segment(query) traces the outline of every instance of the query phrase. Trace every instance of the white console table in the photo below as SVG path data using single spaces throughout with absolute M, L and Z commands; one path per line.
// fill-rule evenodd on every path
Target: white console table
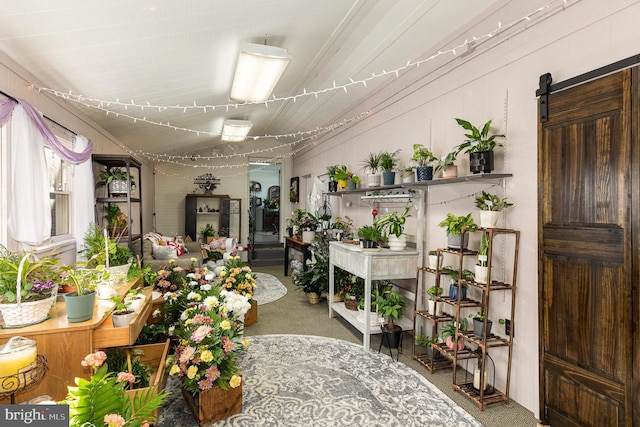
M 363 334 L 363 347 L 368 350 L 370 346 L 370 334 L 382 332 L 379 327 L 372 329 L 371 316 L 371 300 L 372 280 L 411 279 L 415 278 L 419 254 L 417 250 L 409 248 L 403 251 L 393 251 L 383 248 L 376 250 L 362 250 L 359 246 L 332 241 L 329 250 L 329 317 L 333 318 L 334 311 L 339 314 Z M 364 321 L 358 316 L 358 312 L 346 309 L 343 302 L 334 302 L 334 267 L 338 267 L 365 280 L 364 294 L 365 298 Z M 403 330 L 412 329 L 412 320 L 402 319 L 399 323 Z

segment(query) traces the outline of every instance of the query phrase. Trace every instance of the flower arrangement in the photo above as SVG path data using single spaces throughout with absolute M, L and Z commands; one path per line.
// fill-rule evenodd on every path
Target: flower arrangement
M 78 427 L 90 425 L 99 426 L 106 425 L 110 427 L 133 426 L 131 427 L 149 426 L 149 422 L 154 419 L 153 411 L 160 406 L 167 397 L 168 393 L 158 393 L 155 388 L 136 392 L 133 399 L 126 395 L 125 391 L 136 379 L 133 374 L 126 372 L 121 372 L 117 374 L 110 372 L 106 363 L 107 355 L 102 350 L 86 356 L 81 364 L 92 368 L 94 372 L 90 379 L 75 378 L 75 386 L 68 386 L 68 395 L 63 403 L 69 405 L 70 427 Z
M 187 275 L 196 271 L 197 267 L 195 267 L 197 259 L 193 257 L 190 260 L 190 265 L 184 268 L 177 265 L 176 264 L 174 259 L 170 259 L 168 265 L 164 266 L 157 272 L 156 281 L 154 288 L 156 290 L 163 293 L 168 292 L 174 292 L 178 290 L 187 283 Z
M 243 325 L 241 319 L 250 308 L 250 304 L 245 296 L 222 289 L 219 285 L 208 284 L 200 286 L 184 288 L 174 296 L 167 300 L 171 304 L 179 304 L 187 307 L 182 313 L 175 334 L 180 339 L 174 354 L 168 361 L 169 375 L 178 375 L 182 380 L 184 389 L 194 394 L 212 388 L 217 385 L 224 389 L 239 387 L 242 381 L 237 364 L 237 354 L 248 346 L 248 341 L 242 338 Z
M 0 303 L 15 303 L 17 296 L 17 281 L 19 276 L 21 280 L 21 289 L 20 294 L 22 302 L 36 301 L 48 298 L 52 296 L 52 292 L 57 289 L 57 274 L 54 268 L 60 259 L 47 257 L 39 259 L 33 255 L 25 253 L 12 253 L 4 247 L 0 245 Z M 22 261 L 22 268 L 19 267 Z
M 251 302 L 256 286 L 256 278 L 250 267 L 241 261 L 239 256 L 230 256 L 220 274 L 219 279 L 222 289 L 234 292 L 244 296 Z

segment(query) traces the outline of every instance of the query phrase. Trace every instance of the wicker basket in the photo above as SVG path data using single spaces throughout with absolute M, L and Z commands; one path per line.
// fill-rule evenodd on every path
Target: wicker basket
M 356 311 L 358 310 L 359 302 L 357 299 L 345 299 L 345 306 L 347 309 Z
M 27 254 L 21 261 L 18 270 L 18 277 L 16 285 L 16 303 L 6 304 L 0 303 L 0 310 L 4 323 L 4 327 L 20 327 L 39 323 L 47 319 L 49 312 L 57 297 L 54 291 L 51 296 L 45 299 L 35 301 L 21 302 L 21 282 L 22 268 L 28 256 Z

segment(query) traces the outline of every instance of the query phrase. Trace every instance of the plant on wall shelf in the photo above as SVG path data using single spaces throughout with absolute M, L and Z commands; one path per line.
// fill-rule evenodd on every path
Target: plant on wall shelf
M 470 153 L 486 151 L 492 151 L 497 147 L 501 147 L 504 145 L 495 139 L 497 138 L 503 138 L 506 136 L 502 134 L 496 134 L 490 135 L 489 132 L 492 120 L 487 121 L 484 125 L 481 130 L 473 125 L 468 121 L 462 119 L 456 118 L 456 122 L 464 129 L 471 133 L 466 133 L 467 140 L 458 146 L 458 152 L 464 151 L 466 153 Z

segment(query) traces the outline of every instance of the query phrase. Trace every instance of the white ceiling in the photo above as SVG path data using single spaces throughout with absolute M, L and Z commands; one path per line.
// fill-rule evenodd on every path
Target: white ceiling
M 88 1 L 84 0 L 2 0 L 0 11 L 0 49 L 40 79 L 45 87 L 98 100 L 89 104 L 100 106 L 99 101 L 118 101 L 142 105 L 183 106 L 227 105 L 238 51 L 243 42 L 265 43 L 286 48 L 293 58 L 273 94 L 277 97 L 292 96 L 321 90 L 401 67 L 408 62 L 427 57 L 441 48 L 441 44 L 502 0 L 119 0 Z M 247 119 L 255 123 L 249 135 L 283 135 L 330 125 L 353 103 L 375 90 L 385 79 L 379 78 L 366 85 L 357 85 L 347 90 L 334 90 L 315 96 L 257 105 L 202 110 L 142 108 L 100 104 L 111 113 L 73 103 L 130 148 L 152 153 L 187 154 L 223 148 L 220 138 L 205 133 L 219 134 L 225 118 Z M 203 133 L 190 132 L 144 123 L 143 118 Z M 124 114 L 139 118 L 135 122 Z

